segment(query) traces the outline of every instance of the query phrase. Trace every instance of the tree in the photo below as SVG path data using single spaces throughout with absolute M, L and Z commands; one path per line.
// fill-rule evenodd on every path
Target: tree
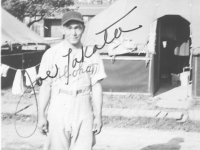
M 73 0 L 2 0 L 2 7 L 16 17 L 21 21 L 23 21 L 26 16 L 28 16 L 31 18 L 31 22 L 30 22 L 26 25 L 29 27 L 36 22 L 40 21 L 41 20 L 46 17 L 52 16 L 56 13 L 62 13 L 68 10 L 68 6 L 69 6 L 74 4 Z

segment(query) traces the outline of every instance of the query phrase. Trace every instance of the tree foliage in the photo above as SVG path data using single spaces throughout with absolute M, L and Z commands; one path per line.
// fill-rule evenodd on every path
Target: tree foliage
M 68 6 L 69 6 L 74 4 L 73 0 L 2 0 L 2 7 L 20 20 L 23 21 L 26 16 L 28 16 L 30 17 L 32 21 L 27 25 L 29 27 L 36 22 L 40 21 L 41 20 L 45 17 L 53 16 L 56 13 L 62 13 L 68 10 Z

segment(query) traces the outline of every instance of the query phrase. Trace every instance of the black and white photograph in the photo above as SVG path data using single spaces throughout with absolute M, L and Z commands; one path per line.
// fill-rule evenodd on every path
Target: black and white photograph
M 1 150 L 7 150 L 200 150 L 200 0 L 1 0 L 1 127 Z

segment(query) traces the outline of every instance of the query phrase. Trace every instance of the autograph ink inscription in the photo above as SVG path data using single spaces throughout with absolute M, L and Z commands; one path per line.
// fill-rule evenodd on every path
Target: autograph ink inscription
M 82 50 L 82 56 L 80 60 L 76 59 L 78 58 L 73 59 L 72 63 L 72 67 L 75 68 L 77 64 L 83 63 L 84 61 L 84 57 L 89 58 L 98 50 L 102 49 L 106 44 L 109 44 L 113 42 L 113 41 L 121 36 L 122 32 L 130 32 L 138 29 L 142 27 L 142 25 L 140 25 L 136 28 L 128 30 L 124 30 L 120 27 L 114 31 L 114 36 L 112 40 L 108 41 L 107 42 L 108 34 L 108 29 L 113 26 L 113 25 L 117 23 L 127 16 L 134 10 L 138 7 L 136 5 L 135 7 L 128 12 L 128 13 L 118 20 L 103 30 L 97 33 L 96 34 L 96 35 L 100 34 L 104 32 L 104 42 L 102 46 L 100 47 L 99 47 L 96 45 L 94 45 L 93 51 L 88 56 L 88 51 L 87 47 L 84 53 L 83 47 L 81 48 Z M 82 66 L 81 64 L 78 70 L 76 70 L 71 74 L 69 74 L 69 70 L 70 56 L 71 52 L 72 54 L 72 50 L 70 47 L 68 54 L 62 57 L 68 57 L 68 65 L 66 66 L 67 70 L 64 74 L 65 77 L 67 77 L 67 83 L 66 82 L 67 86 L 69 82 L 69 77 L 72 75 L 74 77 L 78 75 L 78 73 L 75 74 L 75 72 L 77 72 L 79 69 L 79 74 L 80 74 L 80 70 L 82 70 L 82 73 L 89 72 L 92 70 L 91 69 L 88 69 L 89 68 L 92 66 L 87 67 L 87 69 L 85 71 L 83 71 Z M 48 75 L 44 78 L 38 78 L 36 82 L 40 86 L 42 85 L 42 81 L 48 78 L 55 78 L 57 76 L 59 68 L 55 64 L 56 70 L 56 72 L 54 76 L 50 76 L 51 72 L 49 71 L 46 72 L 46 75 Z M 58 76 L 60 77 L 64 76 L 62 74 L 62 76 Z M 67 73 L 67 76 L 66 75 Z
M 99 66 L 98 63 L 94 63 L 90 64 L 85 67 L 83 67 L 83 65 L 82 61 L 84 61 L 84 57 L 83 59 L 82 57 L 80 61 L 77 61 L 77 58 L 73 59 L 72 66 L 74 68 L 75 68 L 75 67 L 77 63 L 79 64 L 78 69 L 73 69 L 74 70 L 70 73 L 69 69 L 70 67 L 69 68 L 70 64 L 69 66 L 70 58 L 70 54 L 66 55 L 65 56 L 65 57 L 68 56 L 68 66 L 67 64 L 64 68 L 64 72 L 62 75 L 60 68 L 59 69 L 55 63 L 56 71 L 55 75 L 52 76 L 50 71 L 47 71 L 46 73 L 46 77 L 44 78 L 41 77 L 36 81 L 39 86 L 43 85 L 42 84 L 42 81 L 47 79 L 48 77 L 51 78 L 55 78 L 57 77 L 58 79 L 63 77 L 63 75 L 66 79 L 67 77 L 67 82 L 64 84 L 68 85 L 69 81 L 69 77 L 71 76 L 75 77 L 84 73 L 87 73 L 91 75 L 95 75 L 95 74 L 97 71 Z M 83 54 L 82 56 L 84 56 Z
M 68 57 L 68 64 L 69 65 L 65 66 L 65 70 L 63 75 L 60 74 L 59 69 L 55 63 L 56 71 L 55 75 L 51 75 L 51 71 L 47 71 L 46 73 L 46 77 L 45 78 L 39 77 L 36 81 L 32 82 L 29 76 L 29 80 L 30 80 L 34 93 L 36 102 L 37 110 L 37 116 L 38 116 L 38 108 L 36 94 L 34 88 L 33 83 L 38 83 L 36 84 L 40 86 L 42 85 L 42 81 L 47 79 L 48 78 L 60 78 L 64 76 L 67 77 L 67 85 L 69 82 L 69 77 L 71 76 L 76 77 L 76 76 L 81 74 L 82 73 L 91 73 L 95 74 L 98 70 L 98 64 L 92 64 L 88 65 L 84 70 L 82 65 L 84 61 L 84 57 L 89 58 L 98 50 L 102 49 L 106 44 L 109 44 L 121 36 L 122 32 L 130 32 L 138 29 L 142 27 L 142 25 L 140 25 L 136 28 L 128 30 L 122 30 L 122 28 L 120 27 L 114 31 L 114 36 L 112 40 L 111 41 L 107 41 L 108 35 L 108 29 L 131 13 L 133 10 L 137 8 L 138 7 L 135 7 L 132 9 L 125 15 L 117 21 L 112 24 L 105 29 L 100 32 L 96 33 L 96 35 L 100 34 L 104 32 L 104 44 L 100 47 L 99 48 L 96 44 L 94 47 L 92 53 L 88 55 L 88 51 L 87 47 L 84 53 L 83 47 L 81 48 L 82 50 L 82 55 L 79 61 L 77 58 L 73 59 L 72 63 L 72 67 L 75 68 L 77 64 L 79 64 L 79 68 L 76 70 L 72 70 L 74 71 L 70 74 L 69 70 L 70 54 L 72 53 L 72 49 L 69 49 L 69 51 L 67 55 L 63 56 L 64 57 Z M 17 134 L 21 137 L 26 138 L 32 136 L 36 130 L 37 126 L 37 124 L 36 122 L 36 126 L 34 130 L 30 135 L 25 137 L 20 135 L 19 135 L 18 131 Z M 15 115 L 19 112 L 29 107 L 28 105 L 27 107 L 26 107 L 15 113 Z M 19 104 L 21 99 L 20 99 L 18 103 Z M 37 117 L 37 123 L 38 122 L 38 118 Z M 16 127 L 16 122 L 15 125 Z M 28 75 L 28 72 L 27 73 Z M 16 109 L 17 111 L 17 108 Z M 16 130 L 17 132 L 17 129 Z
M 108 35 L 107 30 L 115 24 L 122 20 L 124 18 L 128 15 L 135 9 L 137 8 L 135 5 L 135 7 L 128 12 L 128 13 L 118 20 L 103 30 L 97 33 L 96 34 L 96 35 L 100 34 L 104 32 L 104 43 L 101 47 L 97 47 L 97 45 L 94 46 L 93 51 L 89 56 L 84 56 L 87 58 L 91 57 L 99 48 L 99 50 L 102 49 L 106 44 L 110 44 L 111 43 L 116 39 L 120 37 L 122 32 L 130 32 L 138 29 L 142 27 L 142 25 L 140 25 L 136 28 L 128 30 L 122 30 L 122 28 L 120 27 L 118 28 L 120 29 L 115 29 L 114 36 L 114 37 L 111 41 L 107 41 L 107 39 Z M 118 30 L 119 30 L 119 34 L 118 35 Z M 87 51 L 86 52 L 87 54 Z
M 52 71 L 47 71 L 46 74 L 47 76 L 45 78 L 39 77 L 36 81 L 37 85 L 41 86 L 42 85 L 42 81 L 47 79 L 48 77 L 51 78 L 55 78 L 57 76 L 58 72 L 58 68 L 56 64 L 55 63 L 56 70 L 56 74 L 54 76 L 50 76 L 51 72 Z

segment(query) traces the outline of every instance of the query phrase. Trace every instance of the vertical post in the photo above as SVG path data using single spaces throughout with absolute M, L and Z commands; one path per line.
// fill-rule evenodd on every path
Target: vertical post
M 26 69 L 24 67 L 25 60 L 24 59 L 24 54 L 22 54 L 22 69 Z

